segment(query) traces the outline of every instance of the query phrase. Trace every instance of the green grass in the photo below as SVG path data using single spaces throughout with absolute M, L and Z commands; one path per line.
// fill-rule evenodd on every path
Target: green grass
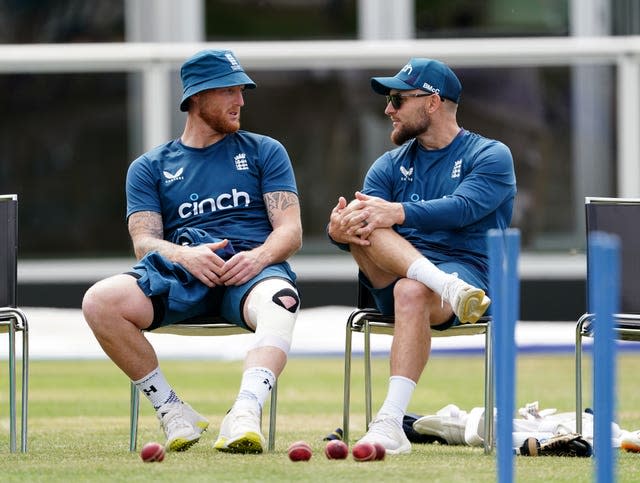
M 415 445 L 412 454 L 386 458 L 383 462 L 357 463 L 352 460 L 331 461 L 324 458 L 322 437 L 342 424 L 342 360 L 293 358 L 280 380 L 276 452 L 259 455 L 233 455 L 216 453 L 212 448 L 221 419 L 233 400 L 238 388 L 241 363 L 198 360 L 164 362 L 163 368 L 181 396 L 209 418 L 212 425 L 199 444 L 184 453 L 170 453 L 162 464 L 143 464 L 137 454 L 128 452 L 128 381 L 109 361 L 33 361 L 31 368 L 29 433 L 29 453 L 10 454 L 8 447 L 8 417 L 5 376 L 0 381 L 0 481 L 199 481 L 395 481 L 496 481 L 495 455 L 485 456 L 480 448 Z M 411 403 L 410 411 L 422 414 L 434 413 L 449 402 L 467 410 L 482 405 L 483 382 L 481 357 L 455 357 L 433 356 Z M 562 411 L 573 410 L 573 360 L 571 355 L 527 355 L 518 358 L 516 405 L 539 400 L 542 408 L 555 407 Z M 555 481 L 587 482 L 593 480 L 593 460 L 578 458 L 519 458 L 515 460 L 516 481 L 528 482 Z M 617 420 L 624 429 L 640 429 L 640 394 L 636 389 L 636 370 L 640 355 L 625 354 L 618 357 L 619 376 Z M 351 430 L 352 442 L 364 432 L 362 365 L 359 359 L 354 365 Z M 150 405 L 142 398 L 139 445 L 149 441 L 162 441 L 163 437 Z M 620 453 L 618 457 L 618 475 L 621 482 L 640 480 L 640 455 Z M 374 408 L 378 407 L 385 395 L 388 372 L 386 359 L 374 359 Z M 314 457 L 307 463 L 291 463 L 286 456 L 286 447 L 295 440 L 307 440 L 314 450 Z M 0 374 L 7 374 L 5 360 L 0 366 Z

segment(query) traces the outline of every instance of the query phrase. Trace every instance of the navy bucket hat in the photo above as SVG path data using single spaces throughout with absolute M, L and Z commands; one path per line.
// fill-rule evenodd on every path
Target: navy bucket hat
M 460 99 L 462 88 L 460 81 L 453 71 L 445 64 L 436 60 L 425 58 L 411 58 L 407 64 L 393 77 L 371 77 L 371 86 L 376 93 L 386 95 L 393 89 L 400 90 L 409 90 L 418 89 L 432 93 L 436 93 L 441 97 L 458 103 Z
M 180 105 L 180 111 L 188 111 L 187 99 L 193 95 L 204 90 L 210 89 L 243 85 L 247 88 L 256 88 L 255 84 L 244 71 L 232 52 L 228 50 L 203 50 L 186 60 L 181 68 L 181 76 L 183 88 L 183 95 Z

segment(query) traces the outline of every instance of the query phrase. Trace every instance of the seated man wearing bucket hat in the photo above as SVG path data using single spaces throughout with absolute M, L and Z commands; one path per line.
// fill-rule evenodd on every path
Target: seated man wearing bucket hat
M 399 147 L 384 154 L 376 160 L 366 175 L 362 192 L 356 192 L 352 203 L 340 197 L 330 216 L 328 231 L 330 238 L 342 248 L 350 251 L 360 269 L 360 282 L 370 290 L 379 310 L 386 315 L 395 315 L 395 328 L 390 357 L 390 375 L 387 397 L 361 441 L 382 443 L 389 454 L 408 453 L 412 448 L 402 428 L 403 417 L 429 357 L 432 330 L 443 330 L 454 324 L 477 322 L 491 303 L 485 293 L 488 287 L 488 261 L 486 234 L 490 228 L 507 228 L 510 223 L 516 190 L 514 168 L 511 153 L 504 144 L 465 130 L 458 125 L 457 113 L 462 87 L 457 75 L 445 64 L 434 59 L 412 58 L 394 77 L 373 77 L 370 82 L 374 92 L 386 96 L 386 114 L 392 122 L 391 140 Z
M 225 452 L 260 453 L 266 444 L 261 431 L 261 410 L 273 385 L 285 365 L 299 306 L 295 277 L 286 260 L 301 247 L 302 232 L 296 184 L 289 156 L 281 144 L 269 137 L 240 130 L 240 113 L 244 103 L 244 90 L 256 88 L 231 51 L 205 50 L 186 60 L 180 71 L 184 90 L 179 109 L 188 113 L 182 135 L 141 155 L 129 167 L 126 183 L 128 228 L 138 262 L 128 273 L 116 275 L 94 284 L 84 296 L 82 313 L 108 357 L 130 378 L 153 405 L 165 433 L 167 450 L 183 451 L 198 441 L 210 423 L 177 395 L 161 371 L 156 353 L 142 332 L 200 315 L 221 316 L 227 321 L 255 332 L 253 344 L 245 355 L 244 370 L 237 399 L 223 421 L 214 448 Z M 203 381 L 203 387 L 215 398 L 215 381 Z

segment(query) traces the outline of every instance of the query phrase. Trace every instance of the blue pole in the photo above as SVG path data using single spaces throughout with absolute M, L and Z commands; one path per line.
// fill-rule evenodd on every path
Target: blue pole
M 497 473 L 499 482 L 512 483 L 514 477 L 512 440 L 515 385 L 515 325 L 519 312 L 519 295 L 518 262 L 520 237 L 518 229 L 490 230 L 488 234 L 489 274 L 490 295 L 492 299 L 494 362 L 497 416 L 496 434 L 497 442 Z
M 612 432 L 611 425 L 614 420 L 616 386 L 615 371 L 616 353 L 614 323 L 614 314 L 619 312 L 620 283 L 620 243 L 617 236 L 594 231 L 589 237 L 589 274 L 589 300 L 593 302 L 592 310 L 595 314 L 593 364 L 594 437 L 594 450 L 597 482 L 604 483 L 615 481 L 616 455 L 612 447 Z

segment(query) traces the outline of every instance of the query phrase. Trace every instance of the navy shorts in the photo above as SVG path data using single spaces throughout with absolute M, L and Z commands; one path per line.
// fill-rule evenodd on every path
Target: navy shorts
M 203 316 L 214 317 L 222 317 L 228 322 L 250 331 L 243 317 L 243 310 L 244 302 L 250 290 L 260 281 L 271 278 L 278 278 L 287 281 L 295 288 L 296 276 L 287 262 L 271 265 L 244 284 L 236 286 L 218 286 L 211 288 L 204 299 L 192 305 L 187 311 L 176 312 L 168 310 L 167 296 L 159 295 L 151 297 L 154 310 L 154 316 L 152 324 L 146 330 L 151 330 L 195 317 Z M 137 271 L 126 272 L 136 278 L 140 278 L 141 274 Z
M 384 315 L 394 315 L 394 302 L 393 291 L 397 280 L 385 287 L 381 288 L 373 288 L 370 282 L 364 274 L 360 271 L 359 276 L 359 280 L 370 292 L 376 304 L 376 308 Z M 459 278 L 476 287 L 481 288 L 487 292 L 487 284 L 486 277 L 482 276 L 480 271 L 468 265 L 455 262 L 444 262 L 435 265 L 441 270 L 447 273 L 457 273 Z M 448 320 L 431 328 L 435 330 L 445 330 L 453 326 L 461 323 L 455 315 Z

